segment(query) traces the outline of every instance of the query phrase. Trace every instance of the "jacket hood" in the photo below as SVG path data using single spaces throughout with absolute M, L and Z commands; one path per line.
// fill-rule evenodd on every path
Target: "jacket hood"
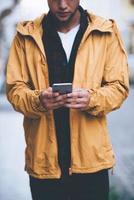
M 17 27 L 17 31 L 23 35 L 31 35 L 35 33 L 35 32 L 40 30 L 41 31 L 42 26 L 41 28 L 42 21 L 44 17 L 46 14 L 44 14 L 40 17 L 35 19 L 36 20 L 30 21 L 26 21 L 18 23 Z
M 106 19 L 102 17 L 95 15 L 92 13 L 88 13 L 89 19 L 89 26 L 91 29 L 92 30 L 97 30 L 101 32 L 113 32 L 113 28 L 112 30 L 114 20 L 108 19 Z
M 113 22 L 113 20 L 109 20 L 101 17 L 99 16 L 97 16 L 92 13 L 88 13 L 89 25 L 87 29 L 87 31 L 90 30 L 90 31 L 95 30 L 97 30 L 101 32 L 112 32 Z M 41 34 L 42 30 L 42 21 L 45 15 L 46 17 L 46 14 L 45 14 L 42 15 L 42 16 L 32 21 L 26 21 L 22 22 L 17 25 L 17 31 L 23 35 L 32 35 L 39 31 Z

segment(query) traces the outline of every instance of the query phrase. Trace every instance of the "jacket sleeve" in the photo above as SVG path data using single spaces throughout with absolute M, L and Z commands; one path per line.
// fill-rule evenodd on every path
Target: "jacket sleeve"
M 26 61 L 24 47 L 24 42 L 22 36 L 17 35 L 14 39 L 10 50 L 8 62 L 7 66 L 6 83 L 6 87 L 7 97 L 9 101 L 13 106 L 16 111 L 20 112 L 25 115 L 24 116 L 32 118 L 37 118 L 43 115 L 45 110 L 40 104 L 39 97 L 41 91 L 37 90 L 33 90 L 30 85 L 30 79 L 28 73 L 28 71 L 26 65 Z
M 95 116 L 104 115 L 120 107 L 121 105 L 128 95 L 129 86 L 128 65 L 127 61 L 127 57 L 120 34 L 116 25 L 114 21 L 113 23 L 113 31 L 112 33 L 107 35 L 107 52 L 106 59 L 103 76 L 102 84 L 100 88 L 95 89 L 91 89 L 91 97 L 87 111 L 90 114 Z

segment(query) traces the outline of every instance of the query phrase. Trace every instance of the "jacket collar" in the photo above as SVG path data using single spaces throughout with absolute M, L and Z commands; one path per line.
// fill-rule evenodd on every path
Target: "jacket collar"
M 88 13 L 88 24 L 89 24 L 85 33 L 82 39 L 80 46 L 83 44 L 86 39 L 90 34 L 90 33 L 94 31 L 98 31 L 104 33 L 112 33 L 113 31 L 113 20 L 108 20 L 99 16 L 97 16 L 92 13 Z
M 112 33 L 113 32 L 112 28 L 113 24 L 112 26 L 112 21 L 110 20 L 108 20 L 99 16 L 97 16 L 92 13 L 88 13 L 89 25 L 88 30 L 90 30 L 90 32 L 96 30 L 100 31 L 101 32 L 108 32 Z
M 42 41 L 42 36 L 43 32 L 42 25 L 42 21 L 45 15 L 44 13 L 41 17 L 36 19 L 37 20 L 31 21 L 26 21 L 18 24 L 17 27 L 17 32 L 26 37 L 29 36 L 33 38 L 37 44 L 43 54 L 44 55 L 45 55 L 44 48 Z
M 17 27 L 17 31 L 23 35 L 32 36 L 37 32 L 41 34 L 42 34 L 42 22 L 43 18 L 47 15 L 45 14 L 42 15 L 42 16 L 33 21 L 26 21 L 18 24 Z M 101 32 L 112 32 L 112 25 L 111 20 L 108 20 L 101 17 L 97 16 L 92 13 L 88 13 L 88 21 L 89 23 L 88 30 L 92 31 L 97 30 Z
M 42 41 L 42 36 L 43 32 L 42 25 L 43 18 L 47 15 L 45 14 L 42 15 L 42 16 L 33 21 L 26 21 L 17 25 L 17 33 L 18 31 L 21 35 L 28 36 L 32 37 L 35 41 L 44 55 L 45 55 L 44 48 Z M 88 13 L 88 26 L 86 31 L 81 42 L 81 45 L 84 42 L 91 32 L 96 30 L 102 32 L 107 32 L 112 33 L 113 31 L 112 29 L 113 25 L 113 21 L 111 20 L 107 20 L 101 17 L 95 15 L 91 13 Z

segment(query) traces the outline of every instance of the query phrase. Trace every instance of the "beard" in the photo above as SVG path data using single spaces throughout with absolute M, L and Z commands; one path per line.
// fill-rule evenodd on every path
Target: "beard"
M 63 19 L 62 20 L 62 16 L 61 19 L 58 15 L 54 14 L 50 11 L 52 15 L 54 21 L 57 27 L 58 26 L 63 26 L 69 24 L 73 19 L 76 14 L 77 10 L 78 12 L 78 6 L 73 13 L 70 13 L 70 14 L 67 18 Z

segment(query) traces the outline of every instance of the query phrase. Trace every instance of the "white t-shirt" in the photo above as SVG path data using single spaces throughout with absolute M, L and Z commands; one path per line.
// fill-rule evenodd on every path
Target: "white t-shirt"
M 58 34 L 61 40 L 63 48 L 64 48 L 67 58 L 67 61 L 69 61 L 70 56 L 73 45 L 75 38 L 80 26 L 80 24 L 78 25 L 70 30 L 70 31 L 66 33 L 58 32 Z

